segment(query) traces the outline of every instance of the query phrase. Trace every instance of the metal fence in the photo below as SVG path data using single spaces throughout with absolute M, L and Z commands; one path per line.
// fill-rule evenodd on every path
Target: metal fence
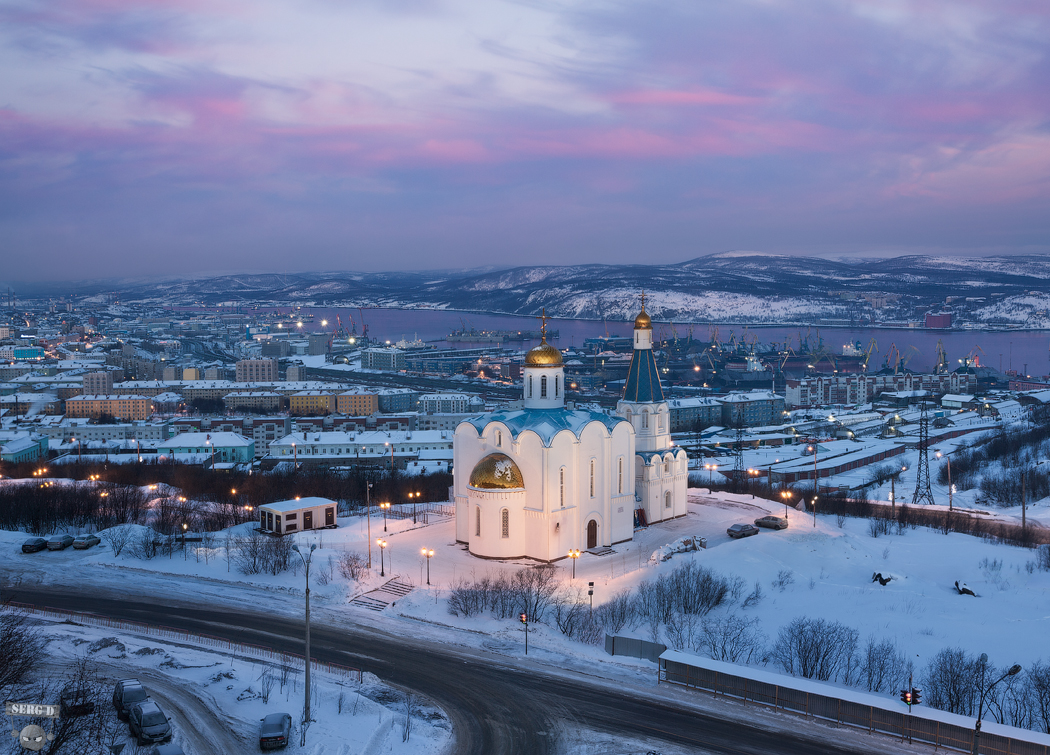
M 305 659 L 302 655 L 280 651 L 264 646 L 230 641 L 222 638 L 188 632 L 173 628 L 130 621 L 118 620 L 92 614 L 40 607 L 21 603 L 11 602 L 7 604 L 31 615 L 53 620 L 66 621 L 191 644 L 278 662 L 282 665 L 305 669 Z M 311 670 L 328 673 L 344 679 L 356 677 L 359 683 L 364 679 L 361 669 L 311 659 Z
M 659 663 L 659 656 L 668 649 L 665 645 L 634 638 L 614 636 L 605 634 L 605 648 L 607 653 L 614 656 L 626 656 L 649 660 L 655 663 Z
M 706 691 L 777 709 L 877 733 L 890 735 L 911 742 L 919 742 L 967 753 L 972 752 L 974 729 L 923 717 L 921 708 L 910 714 L 754 680 L 662 658 L 659 662 L 659 680 Z M 1050 747 L 1021 739 L 984 732 L 980 735 L 979 749 L 980 755 L 1050 755 Z

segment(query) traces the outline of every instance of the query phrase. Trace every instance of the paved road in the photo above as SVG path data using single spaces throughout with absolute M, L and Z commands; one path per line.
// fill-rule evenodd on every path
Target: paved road
M 752 721 L 728 720 L 693 708 L 668 697 L 619 692 L 607 682 L 551 674 L 501 663 L 498 657 L 481 650 L 395 636 L 374 628 L 350 626 L 337 627 L 313 624 L 312 651 L 317 659 L 359 667 L 394 685 L 421 693 L 443 708 L 453 722 L 456 753 L 542 755 L 556 751 L 552 741 L 565 726 L 603 731 L 637 740 L 673 744 L 706 753 L 794 755 L 864 753 L 885 749 L 878 738 L 846 736 L 843 741 L 856 746 L 829 744 L 828 728 L 799 723 L 795 732 L 781 724 L 774 729 L 763 726 L 760 715 Z M 74 592 L 64 587 L 34 586 L 31 590 L 17 588 L 7 591 L 7 597 L 20 602 L 105 615 L 113 618 L 158 624 L 301 653 L 302 622 L 231 607 L 195 607 L 133 597 L 120 598 L 90 594 L 85 587 Z

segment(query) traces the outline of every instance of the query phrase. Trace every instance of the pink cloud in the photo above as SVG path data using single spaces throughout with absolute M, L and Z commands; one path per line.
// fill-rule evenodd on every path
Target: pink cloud
M 709 89 L 675 90 L 661 90 L 655 89 L 626 91 L 613 94 L 608 98 L 611 102 L 627 105 L 664 105 L 668 106 L 691 105 L 710 105 L 714 106 L 741 105 L 755 105 L 763 103 L 763 98 L 731 94 Z

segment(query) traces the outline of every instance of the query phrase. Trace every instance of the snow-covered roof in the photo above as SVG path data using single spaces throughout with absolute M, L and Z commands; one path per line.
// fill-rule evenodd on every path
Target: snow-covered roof
M 617 424 L 627 421 L 620 417 L 595 411 L 563 409 L 522 409 L 520 410 L 502 410 L 465 420 L 463 424 L 471 424 L 480 435 L 491 422 L 499 422 L 504 424 L 515 439 L 526 430 L 534 432 L 539 436 L 544 446 L 549 446 L 555 436 L 561 431 L 568 430 L 578 438 L 589 424 L 599 421 L 610 433 Z
M 159 445 L 161 449 L 189 447 L 203 447 L 207 446 L 218 447 L 241 447 L 250 445 L 255 442 L 240 435 L 230 432 L 186 432 L 178 435 Z
M 259 507 L 261 509 L 266 509 L 276 512 L 285 513 L 307 509 L 330 506 L 334 506 L 337 504 L 332 500 L 320 497 L 306 497 L 306 498 L 286 500 L 265 504 Z

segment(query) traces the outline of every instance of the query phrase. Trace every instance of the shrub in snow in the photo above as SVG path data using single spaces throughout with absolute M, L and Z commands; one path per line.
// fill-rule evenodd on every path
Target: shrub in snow
M 859 681 L 865 684 L 868 691 L 892 693 L 906 685 L 908 674 L 908 666 L 903 653 L 896 643 L 885 639 L 878 641 L 873 637 L 869 636 L 862 653 Z
M 755 618 L 747 618 L 734 614 L 727 614 L 720 617 L 707 617 L 702 620 L 700 632 L 694 647 L 696 651 L 704 653 L 715 660 L 744 664 L 765 659 L 767 637 L 759 628 L 759 620 Z
M 781 630 L 771 652 L 772 659 L 788 674 L 825 681 L 840 681 L 846 684 L 853 684 L 857 670 L 857 653 L 858 631 L 843 624 L 823 619 L 813 619 L 799 616 Z
M 788 586 L 794 583 L 793 571 L 789 570 L 780 570 L 776 578 L 772 583 L 773 588 L 778 590 L 784 592 Z
M 742 607 L 745 608 L 756 606 L 761 601 L 763 594 L 761 584 L 758 580 L 756 580 L 752 592 L 743 600 Z
M 935 708 L 962 715 L 970 716 L 974 714 L 979 694 L 980 671 L 977 659 L 961 648 L 945 648 L 938 653 L 926 668 L 923 677 L 923 687 L 927 704 Z M 990 676 L 994 669 L 990 669 L 986 676 Z
M 572 639 L 592 645 L 600 645 L 604 638 L 603 627 L 590 611 L 589 601 L 585 599 L 581 588 L 577 588 L 554 604 L 552 612 L 556 625 L 561 632 Z
M 600 605 L 594 609 L 595 620 L 610 634 L 617 634 L 633 617 L 632 594 L 630 589 L 623 589 L 614 595 L 612 599 Z
M 1044 545 L 1036 548 L 1035 553 L 1034 566 L 1043 571 L 1050 571 L 1050 545 Z
M 121 525 L 107 530 L 102 536 L 113 552 L 114 556 L 119 556 L 125 548 L 131 543 L 134 534 L 132 528 L 125 525 Z
M 339 555 L 338 562 L 338 566 L 339 572 L 345 580 L 357 582 L 367 571 L 367 562 L 361 555 L 355 552 L 344 552 Z

